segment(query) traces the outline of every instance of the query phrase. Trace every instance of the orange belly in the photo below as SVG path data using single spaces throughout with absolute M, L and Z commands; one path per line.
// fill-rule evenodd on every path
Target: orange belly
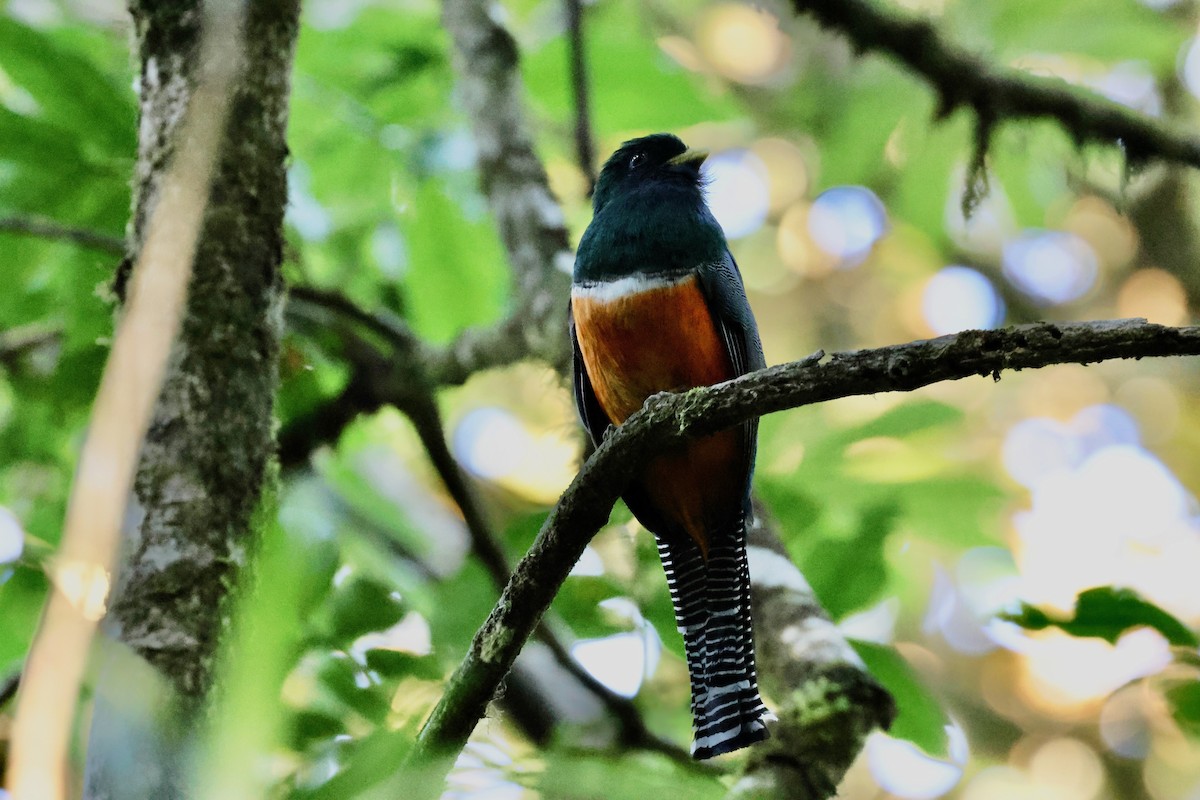
M 718 383 L 734 377 L 731 362 L 694 275 L 674 283 L 608 299 L 577 289 L 572 294 L 572 312 L 584 364 L 601 408 L 613 424 L 620 424 L 654 392 L 683 390 Z M 685 531 L 707 552 L 706 528 L 725 522 L 740 508 L 744 477 L 740 474 L 742 439 L 737 431 L 725 431 L 693 442 L 651 460 L 637 480 L 657 510 L 673 529 Z M 654 531 L 664 536 L 672 531 Z

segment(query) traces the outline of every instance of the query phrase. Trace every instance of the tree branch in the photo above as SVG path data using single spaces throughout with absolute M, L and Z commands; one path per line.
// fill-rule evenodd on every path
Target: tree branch
M 528 554 L 520 563 L 501 598 L 476 635 L 466 657 L 455 672 L 406 760 L 406 770 L 427 789 L 436 788 L 481 717 L 507 670 L 592 536 L 604 523 L 635 467 L 651 455 L 698 436 L 715 433 L 756 416 L 847 396 L 911 390 L 937 382 L 984 375 L 1061 363 L 1091 363 L 1108 359 L 1200 354 L 1200 327 L 1170 328 L 1135 319 L 1062 325 L 1038 324 L 996 331 L 975 331 L 878 349 L 836 354 L 822 362 L 823 355 L 758 371 L 717 386 L 652 396 L 642 409 L 613 431 L 584 465 L 546 521 Z
M 873 728 L 888 729 L 897 711 L 890 695 L 875 681 L 820 604 L 806 580 L 790 559 L 772 521 L 759 506 L 747 530 L 758 668 L 769 695 L 781 701 L 771 739 L 749 750 L 747 764 L 726 799 L 772 798 L 779 800 L 822 800 L 832 795 Z
M 344 422 L 358 414 L 390 403 L 409 418 L 431 462 L 461 512 L 476 556 L 480 560 L 500 593 L 512 577 L 508 559 L 492 531 L 475 494 L 446 443 L 442 421 L 433 392 L 435 387 L 424 373 L 419 355 L 422 344 L 399 320 L 368 314 L 339 293 L 307 288 L 294 289 L 292 298 L 338 315 L 354 374 L 336 402 L 346 411 L 336 418 Z M 537 637 L 547 648 L 557 664 L 581 686 L 596 697 L 617 723 L 617 740 L 620 746 L 653 750 L 687 766 L 696 767 L 685 750 L 648 730 L 638 708 L 628 699 L 615 694 L 596 679 L 577 662 L 552 627 L 543 621 L 536 630 Z M 285 463 L 300 447 L 296 430 L 288 427 L 281 435 L 281 458 Z M 391 353 L 379 353 L 355 332 L 361 327 L 381 337 L 393 347 Z
M 919 75 L 935 90 L 939 99 L 939 116 L 946 116 L 960 106 L 970 107 L 976 115 L 984 148 L 994 126 L 1003 120 L 1044 118 L 1057 120 L 1080 144 L 1091 142 L 1121 146 L 1132 163 L 1154 158 L 1200 168 L 1200 140 L 1059 79 L 1039 77 L 1020 70 L 996 66 L 945 40 L 930 21 L 887 9 L 873 0 L 792 0 L 797 13 L 811 15 L 821 25 L 843 33 L 859 52 L 884 52 Z
M 552 193 L 524 116 L 523 88 L 517 68 L 518 48 L 510 33 L 497 22 L 487 3 L 476 0 L 444 0 L 442 20 L 453 41 L 454 65 L 458 74 L 457 96 L 471 125 L 478 152 L 481 186 L 495 217 L 515 278 L 516 307 L 512 317 L 485 336 L 469 330 L 452 345 L 443 357 L 432 359 L 429 376 L 438 384 L 460 383 L 479 365 L 492 364 L 497 352 L 534 355 L 561 369 L 570 358 L 562 327 L 573 259 L 563 213 Z
M 0 232 L 52 240 L 66 241 L 85 247 L 120 256 L 125 254 L 125 244 L 122 238 L 87 229 L 64 225 L 55 221 L 38 217 L 0 217 Z

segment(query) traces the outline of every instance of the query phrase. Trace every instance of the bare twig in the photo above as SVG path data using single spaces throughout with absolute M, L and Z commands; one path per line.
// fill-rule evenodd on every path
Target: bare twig
M 580 168 L 587 180 L 589 197 L 594 190 L 597 177 L 595 163 L 595 150 L 591 128 L 589 87 L 585 51 L 582 0 L 564 0 L 569 38 L 570 72 L 575 113 L 574 134 L 577 160 Z
M 24 216 L 0 218 L 0 232 L 45 239 L 64 241 L 118 256 L 125 254 L 125 244 L 122 238 L 83 228 L 68 226 L 59 222 L 39 217 Z
M 813 16 L 820 24 L 844 34 L 858 51 L 886 53 L 921 77 L 936 91 L 939 101 L 939 116 L 947 115 L 960 106 L 967 106 L 976 113 L 983 148 L 996 124 L 1009 120 L 1041 118 L 1057 120 L 1079 143 L 1092 142 L 1121 146 L 1132 164 L 1155 158 L 1200 168 L 1200 140 L 1093 93 L 1069 85 L 1063 80 L 1040 77 L 1015 69 L 998 67 L 945 40 L 931 21 L 886 8 L 874 0 L 792 0 L 796 12 Z
M 998 377 L 1002 370 L 1034 368 L 1060 363 L 1090 363 L 1109 359 L 1200 354 L 1200 327 L 1170 328 L 1132 319 L 1063 325 L 1039 324 L 995 331 L 975 331 L 872 350 L 836 354 L 824 362 L 812 358 L 755 372 L 718 386 L 695 389 L 683 394 L 656 394 L 597 448 L 547 519 L 531 549 L 519 565 L 500 600 L 479 631 L 408 756 L 405 767 L 426 795 L 435 790 L 482 715 L 501 680 L 593 534 L 601 527 L 628 480 L 632 467 L 651 454 L 693 437 L 714 433 L 755 416 L 847 396 L 911 390 L 933 383 L 979 375 Z
M 17 797 L 56 799 L 65 795 L 67 753 L 78 693 L 95 627 L 106 608 L 122 521 L 141 446 L 167 367 L 168 356 L 180 325 L 211 180 L 230 100 L 241 38 L 241 14 L 236 6 L 218 5 L 205 13 L 213 34 L 204 38 L 203 75 L 180 133 L 190 146 L 179 149 L 163 180 L 163 193 L 147 224 L 145 240 L 132 275 L 130 297 L 103 374 L 69 504 L 61 548 L 52 570 L 56 584 L 28 659 L 14 727 L 9 786 Z

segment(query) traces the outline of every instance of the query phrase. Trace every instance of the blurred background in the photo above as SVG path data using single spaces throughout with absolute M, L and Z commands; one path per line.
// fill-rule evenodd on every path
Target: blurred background
M 1200 799 L 1200 707 L 1195 650 L 1179 652 L 1156 629 L 1134 628 L 1113 641 L 1023 629 L 998 617 L 1023 602 L 1068 615 L 1080 590 L 1126 586 L 1193 629 L 1200 627 L 1200 407 L 1196 361 L 1166 359 L 1046 369 L 939 385 L 913 393 L 844 399 L 763 419 L 756 486 L 794 558 L 844 632 L 870 651 L 902 708 L 893 737 L 876 733 L 842 786 L 841 798 Z M 885 57 L 855 54 L 843 40 L 782 8 L 721 2 L 601 0 L 583 6 L 593 130 L 601 159 L 627 138 L 665 129 L 708 151 L 709 200 L 744 274 L 769 362 L 1025 322 L 1140 317 L 1168 325 L 1190 324 L 1200 292 L 1200 216 L 1193 173 L 1158 163 L 1128 163 L 1118 145 L 1078 147 L 1055 123 L 1000 125 L 987 152 L 987 192 L 969 220 L 961 211 L 972 157 L 973 119 L 964 111 L 936 121 L 936 96 Z M 310 0 L 296 58 L 290 131 L 289 282 L 341 291 L 365 308 L 394 312 L 434 343 L 505 316 L 510 287 L 506 258 L 480 192 L 472 138 L 458 105 L 438 4 L 424 0 Z M 313 796 L 376 736 L 418 726 L 496 595 L 409 422 L 392 408 L 356 420 L 338 438 L 283 466 L 279 529 L 290 557 L 267 564 L 266 579 L 302 586 L 297 653 L 271 654 L 287 673 L 281 698 L 257 698 L 285 731 L 268 769 L 280 796 Z M 0 233 L 0 679 L 19 670 L 48 587 L 40 564 L 57 542 L 72 471 L 112 324 L 108 286 L 118 258 L 85 245 Z M 0 20 L 0 218 L 40 217 L 120 238 L 127 218 L 137 130 L 127 15 L 118 1 L 6 0 Z M 942 33 L 994 62 L 1064 79 L 1145 114 L 1193 130 L 1200 110 L 1200 9 L 1189 0 L 898 0 L 906 10 L 932 17 Z M 619 506 L 555 601 L 578 661 L 615 692 L 633 698 L 651 728 L 683 744 L 688 739 L 687 673 L 651 538 Z M 482 373 L 439 396 L 453 452 L 476 483 L 510 559 L 518 557 L 578 467 L 582 444 L 568 390 L 547 366 L 527 364 Z M 614 785 L 594 720 L 576 720 L 539 747 L 504 715 L 482 724 L 452 775 L 450 797 L 570 797 L 721 796 L 721 782 L 653 753 L 632 753 Z M 558 0 L 507 0 L 498 11 L 517 39 L 536 143 L 576 241 L 590 218 L 587 173 L 576 163 L 564 7 Z M 350 368 L 319 334 L 288 333 L 278 414 L 283 431 L 344 388 Z M 12 710 L 0 707 L 0 761 Z

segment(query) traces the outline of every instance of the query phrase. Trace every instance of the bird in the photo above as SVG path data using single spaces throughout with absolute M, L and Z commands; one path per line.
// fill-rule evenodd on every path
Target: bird
M 593 195 L 593 217 L 580 242 L 574 263 L 568 322 L 573 352 L 574 396 L 583 425 L 597 447 L 611 427 L 620 425 L 653 394 L 720 383 L 765 366 L 760 337 L 739 270 L 720 226 L 707 205 L 701 167 L 708 154 L 690 149 L 673 134 L 660 133 L 625 141 L 602 166 Z M 767 738 L 770 715 L 759 694 L 754 660 L 746 537 L 757 434 L 755 420 L 654 455 L 635 473 L 622 497 L 632 513 L 655 537 L 685 649 L 690 682 L 694 736 L 691 753 L 699 760 L 731 752 Z

